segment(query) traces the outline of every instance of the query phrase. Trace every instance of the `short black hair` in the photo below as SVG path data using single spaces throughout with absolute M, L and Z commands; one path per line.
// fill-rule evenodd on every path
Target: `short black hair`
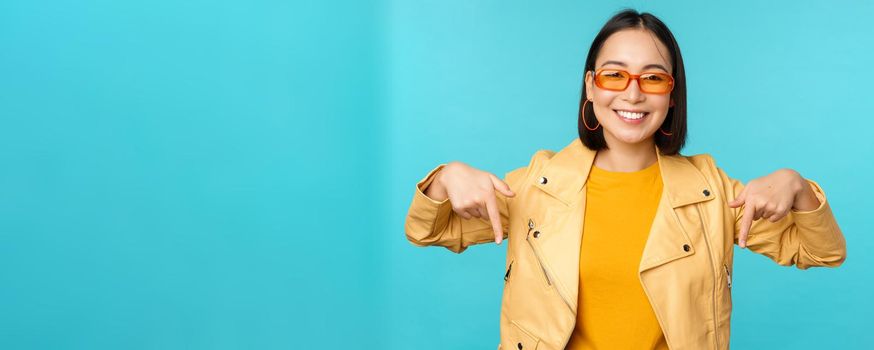
M 657 131 L 654 136 L 655 142 L 662 154 L 669 155 L 677 155 L 685 144 L 687 131 L 687 107 L 685 74 L 683 62 L 679 47 L 672 33 L 662 21 L 652 14 L 645 12 L 641 13 L 631 9 L 625 9 L 613 16 L 601 29 L 593 41 L 588 53 L 583 74 L 578 123 L 579 136 L 583 144 L 591 150 L 599 150 L 608 148 L 603 132 L 603 127 L 591 132 L 585 127 L 583 117 L 588 125 L 597 125 L 597 121 L 590 105 L 586 110 L 583 109 L 587 94 L 585 80 L 586 72 L 595 70 L 595 61 L 604 43 L 610 35 L 622 30 L 638 28 L 650 31 L 666 46 L 670 55 L 674 85 L 671 95 L 673 102 L 673 106 L 669 108 L 666 118 L 660 128 L 673 135 L 667 136 Z

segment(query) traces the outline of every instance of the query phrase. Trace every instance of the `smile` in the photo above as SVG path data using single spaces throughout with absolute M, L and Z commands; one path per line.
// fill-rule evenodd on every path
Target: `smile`
M 638 111 L 614 110 L 615 113 L 624 121 L 631 124 L 638 124 L 642 122 L 649 114 L 648 112 Z

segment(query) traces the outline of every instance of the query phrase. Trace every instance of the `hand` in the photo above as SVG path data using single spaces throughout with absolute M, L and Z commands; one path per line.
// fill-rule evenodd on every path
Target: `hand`
M 729 207 L 736 208 L 744 205 L 738 245 L 742 248 L 746 248 L 746 242 L 752 222 L 761 218 L 766 218 L 773 223 L 786 216 L 793 207 L 799 194 L 805 187 L 805 181 L 798 172 L 791 169 L 780 169 L 769 175 L 749 181 L 738 196 L 728 203 Z
M 506 183 L 493 174 L 479 170 L 461 162 L 451 162 L 437 173 L 434 181 L 426 190 L 426 195 L 437 200 L 449 199 L 454 212 L 468 220 L 474 217 L 490 220 L 494 232 L 496 244 L 500 244 L 503 239 L 503 233 L 499 209 L 496 197 L 496 190 L 509 197 L 515 196 L 515 194 Z

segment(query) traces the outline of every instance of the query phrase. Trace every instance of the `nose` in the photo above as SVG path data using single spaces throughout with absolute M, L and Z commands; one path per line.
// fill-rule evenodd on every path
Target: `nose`
M 632 79 L 629 84 L 629 85 L 625 91 L 624 98 L 627 102 L 631 103 L 635 103 L 642 102 L 644 98 L 644 94 L 640 90 L 639 85 L 637 79 Z

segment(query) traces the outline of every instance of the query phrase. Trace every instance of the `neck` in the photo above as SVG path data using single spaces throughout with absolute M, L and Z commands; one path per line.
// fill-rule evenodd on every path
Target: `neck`
M 594 161 L 595 166 L 608 171 L 621 172 L 632 172 L 644 169 L 651 165 L 657 161 L 657 157 L 653 138 L 649 138 L 644 141 L 632 144 L 620 142 L 611 142 L 607 140 L 609 149 L 599 150 L 596 155 Z

